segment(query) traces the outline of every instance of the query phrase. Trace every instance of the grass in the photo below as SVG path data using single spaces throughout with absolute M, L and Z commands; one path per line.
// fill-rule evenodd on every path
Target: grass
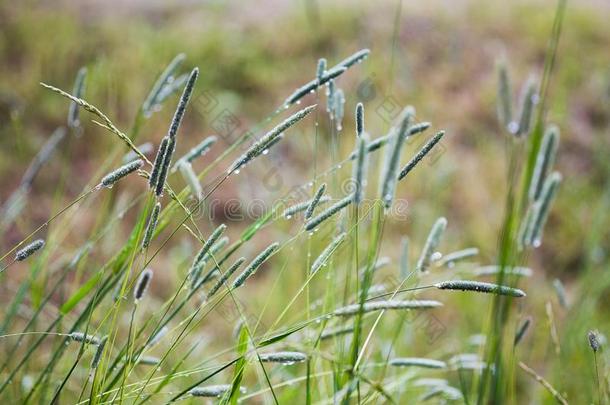
M 374 39 L 387 33 L 392 47 L 370 41 L 371 56 L 332 79 L 347 101 L 327 112 L 325 86 L 306 93 L 300 105 L 285 106 L 286 97 L 317 76 L 316 59 L 326 57 L 330 67 L 359 48 L 342 42 L 353 34 L 351 22 L 363 22 L 356 10 L 319 9 L 314 20 L 294 14 L 239 44 L 238 51 L 228 53 L 225 46 L 238 39 L 209 31 L 198 47 L 177 28 L 159 38 L 137 22 L 125 29 L 146 42 L 146 55 L 140 60 L 119 43 L 112 22 L 83 41 L 82 60 L 50 64 L 80 25 L 63 11 L 11 11 L 5 37 L 25 43 L 30 60 L 9 59 L 29 68 L 11 89 L 23 92 L 28 110 L 9 103 L 6 123 L 0 132 L 16 134 L 2 139 L 3 200 L 22 202 L 3 210 L 0 337 L 0 399 L 22 403 L 135 403 L 199 402 L 198 396 L 215 395 L 221 403 L 358 403 L 402 403 L 421 400 L 467 403 L 604 403 L 608 398 L 608 362 L 603 335 L 610 325 L 604 314 L 610 279 L 606 271 L 610 194 L 605 191 L 608 141 L 594 139 L 585 160 L 593 177 L 585 182 L 575 171 L 569 149 L 582 146 L 571 131 L 578 123 L 564 116 L 575 108 L 564 93 L 569 87 L 600 132 L 608 118 L 593 107 L 581 88 L 582 72 L 574 67 L 574 28 L 586 42 L 578 44 L 592 50 L 606 28 L 579 20 L 585 11 L 557 6 L 554 24 L 550 7 L 524 21 L 509 20 L 525 35 L 535 35 L 527 22 L 540 18 L 547 30 L 536 35 L 551 42 L 544 52 L 546 62 L 522 61 L 513 49 L 506 67 L 514 79 L 524 77 L 524 65 L 544 66 L 531 134 L 515 138 L 493 119 L 495 98 L 486 87 L 476 89 L 486 115 L 447 97 L 473 66 L 466 60 L 463 70 L 417 66 L 422 60 L 445 51 L 415 43 L 413 55 L 403 56 L 404 20 L 421 22 L 424 17 L 400 2 L 378 10 L 387 13 L 388 32 L 371 30 Z M 535 220 L 546 228 L 541 248 L 519 246 L 519 229 L 534 204 L 529 189 L 544 131 L 554 122 L 562 128 L 556 168 L 565 175 L 548 215 Z M 17 159 L 36 156 L 36 130 L 65 123 L 69 113 L 71 127 L 34 179 L 27 173 L 29 187 L 13 187 L 27 167 Z M 148 186 L 155 154 L 168 127 L 177 146 L 172 161 L 192 164 L 187 181 L 166 165 L 167 180 Z M 204 155 L 190 158 L 191 148 L 219 129 L 215 116 L 225 110 L 239 113 L 239 131 L 219 137 Z M 38 46 L 29 36 L 55 12 L 63 18 L 54 53 Z M 388 119 L 379 108 L 382 99 L 362 90 L 371 83 L 397 100 L 399 112 L 413 99 L 412 120 Z M 201 72 L 190 103 L 177 100 L 189 71 L 197 66 Z M 307 39 L 287 30 L 285 39 L 275 38 L 282 27 L 315 24 L 320 28 Z M 310 49 L 299 62 L 280 66 L 278 57 L 288 50 Z M 107 174 L 122 166 L 126 152 L 143 162 L 102 181 Z M 367 136 L 372 141 L 389 133 L 387 142 L 361 159 Z M 473 28 L 475 38 L 492 9 L 477 8 Z M 407 98 L 403 86 L 413 86 L 420 73 L 427 81 Z M 172 67 L 179 87 L 161 72 L 176 54 Z M 589 347 L 588 330 L 598 329 L 599 350 Z M 517 4 L 510 12 L 525 16 L 539 9 Z M 431 128 L 409 136 L 409 130 L 430 119 Z M 12 41 L 4 41 L 1 52 L 15 56 Z M 271 51 L 248 45 L 271 39 Z M 562 279 L 567 291 L 557 296 L 555 278 Z M 582 63 L 602 64 L 604 56 L 593 55 Z M 286 217 L 285 210 L 299 202 L 302 210 Z M 175 54 L 158 55 L 164 40 Z M 154 151 L 146 153 L 136 145 L 151 141 Z M 482 143 L 479 133 L 493 134 L 494 140 Z M 76 76 L 80 97 L 69 91 Z M 35 250 L 26 246 L 38 238 L 45 239 Z M 489 88 L 496 88 L 496 78 L 487 72 Z M 91 44 L 106 41 L 96 54 Z M 440 13 L 432 16 L 441 22 L 450 17 Z M 499 271 L 480 271 L 490 263 Z M 586 215 L 586 230 L 576 221 Z M 222 70 L 209 60 L 227 63 Z M 536 178 L 540 185 L 553 176 Z M 72 105 L 81 107 L 77 120 Z M 512 271 L 527 266 L 534 271 Z

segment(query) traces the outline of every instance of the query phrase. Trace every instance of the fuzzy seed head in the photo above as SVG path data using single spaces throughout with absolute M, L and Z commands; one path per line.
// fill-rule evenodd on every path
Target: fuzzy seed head
M 140 159 L 124 165 L 103 177 L 100 184 L 105 187 L 111 188 L 117 181 L 141 168 L 144 164 L 143 160 Z
M 433 285 L 437 288 L 443 290 L 451 290 L 472 291 L 476 292 L 510 296 L 515 297 L 524 297 L 527 295 L 522 290 L 515 288 L 490 283 L 466 280 L 453 280 L 449 281 L 446 281 Z
M 136 284 L 134 291 L 134 301 L 137 303 L 142 299 L 146 292 L 149 286 L 153 276 L 153 273 L 151 269 L 145 269 L 140 275 Z
M 38 239 L 27 245 L 23 248 L 16 252 L 15 261 L 22 261 L 26 259 L 45 246 L 45 242 L 43 239 Z

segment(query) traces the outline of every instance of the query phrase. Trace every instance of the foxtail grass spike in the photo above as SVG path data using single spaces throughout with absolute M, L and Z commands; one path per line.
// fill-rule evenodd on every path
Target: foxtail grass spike
M 221 224 L 214 230 L 210 236 L 204 243 L 202 247 L 197 254 L 194 259 L 190 269 L 187 276 L 191 279 L 191 288 L 198 286 L 200 281 L 199 278 L 204 267 L 206 262 L 206 258 L 211 249 L 220 238 L 226 229 L 226 224 Z
M 319 203 L 321 198 L 322 198 L 326 189 L 326 185 L 324 182 L 318 189 L 315 194 L 305 212 L 304 218 L 307 219 L 311 218 L 313 214 L 315 209 Z
M 148 289 L 149 286 L 152 279 L 153 274 L 152 270 L 147 268 L 141 273 L 134 289 L 134 300 L 137 304 L 143 297 Z
M 445 362 L 438 360 L 423 358 L 395 358 L 390 360 L 389 365 L 397 367 L 417 367 L 437 369 L 443 369 L 447 367 L 447 365 Z
M 527 295 L 522 290 L 515 288 L 489 283 L 466 280 L 452 280 L 438 283 L 434 285 L 437 288 L 443 290 L 451 290 L 472 291 L 476 292 L 510 296 L 515 297 L 524 297 Z
M 100 184 L 105 187 L 110 188 L 118 181 L 124 177 L 134 172 L 142 167 L 144 163 L 141 159 L 137 160 L 122 166 L 110 173 L 103 177 Z
M 364 108 L 362 103 L 358 103 L 356 107 L 356 113 L 355 111 L 356 119 L 356 134 L 358 137 L 362 136 L 362 135 L 364 131 Z
M 416 270 L 418 272 L 423 272 L 427 271 L 429 267 L 431 262 L 431 258 L 433 254 L 437 249 L 440 242 L 442 236 L 445 230 L 447 225 L 447 221 L 445 217 L 441 217 L 436 220 L 428 236 L 425 244 L 417 263 Z
M 530 243 L 534 247 L 539 247 L 542 242 L 542 237 L 544 226 L 548 218 L 551 206 L 556 194 L 562 179 L 562 176 L 557 172 L 553 172 L 545 181 L 539 200 L 535 203 L 536 207 L 534 213 L 532 231 Z
M 467 248 L 457 251 L 453 252 L 443 256 L 438 263 L 439 266 L 446 266 L 452 268 L 455 264 L 455 262 L 471 258 L 479 254 L 479 248 Z
M 521 137 L 525 136 L 529 134 L 533 115 L 534 115 L 534 110 L 537 103 L 536 84 L 532 77 L 530 78 L 525 85 L 523 92 L 521 103 L 521 107 L 518 125 L 518 128 L 515 134 L 516 136 Z
M 354 201 L 353 195 L 349 195 L 336 203 L 332 205 L 322 212 L 308 221 L 305 225 L 305 229 L 309 232 L 325 221 L 346 207 Z
M 149 186 L 152 190 L 156 189 L 156 185 L 158 180 L 160 171 L 164 161 L 165 155 L 169 141 L 169 137 L 164 137 L 161 142 L 158 150 L 156 156 L 150 176 L 149 181 Z
M 168 65 L 158 78 L 148 95 L 142 106 L 142 109 L 144 116 L 149 117 L 154 111 L 160 103 L 160 95 L 165 87 L 170 83 L 175 71 L 176 71 L 185 59 L 185 54 L 181 53 L 176 56 Z
M 233 162 L 228 172 L 230 174 L 238 170 L 243 166 L 248 163 L 254 158 L 260 155 L 264 150 L 268 148 L 269 143 L 282 134 L 286 130 L 307 116 L 317 105 L 311 105 L 297 112 L 289 117 L 277 126 L 267 133 L 250 147 L 246 152 Z
M 342 130 L 342 123 L 344 115 L 345 97 L 344 93 L 342 89 L 337 89 L 334 94 L 333 105 L 334 116 L 335 124 L 335 128 L 338 132 Z
M 81 67 L 78 72 L 75 81 L 72 94 L 77 98 L 82 99 L 84 95 L 86 82 L 87 72 L 87 67 Z M 79 114 L 79 107 L 76 102 L 72 101 L 70 104 L 68 113 L 67 124 L 69 128 L 75 129 L 80 127 Z
M 224 384 L 222 385 L 213 385 L 201 387 L 195 387 L 188 391 L 188 394 L 195 397 L 207 397 L 214 398 L 219 397 L 226 393 L 226 392 L 231 390 L 232 386 L 228 384 Z M 244 387 L 240 387 L 239 389 L 241 393 L 245 393 L 246 391 Z
M 182 162 L 178 165 L 182 176 L 189 186 L 194 197 L 199 201 L 203 198 L 203 189 L 196 174 L 193 169 L 191 163 L 187 162 Z
M 532 202 L 537 201 L 539 198 L 546 178 L 554 163 L 555 158 L 559 141 L 559 129 L 555 126 L 550 126 L 545 133 L 539 150 L 537 155 L 536 162 L 532 176 L 529 192 L 529 197 Z
M 343 232 L 332 240 L 330 244 L 322 251 L 311 267 L 310 274 L 314 274 L 321 268 L 326 265 L 330 257 L 335 251 L 338 247 L 343 241 L 347 233 Z
M 389 134 L 390 135 L 385 135 L 367 143 L 367 152 L 373 152 L 379 149 L 388 143 L 389 140 L 391 140 L 393 133 Z M 412 125 L 409 129 L 407 139 L 412 136 L 423 132 L 431 127 L 431 123 L 427 122 L 423 122 L 416 124 Z M 354 151 L 350 156 L 351 161 L 357 158 L 357 151 Z
M 398 167 L 400 163 L 401 154 L 408 132 L 412 120 L 415 113 L 413 107 L 410 106 L 405 108 L 401 114 L 400 123 L 396 133 L 392 137 L 390 145 L 386 155 L 380 183 L 381 185 L 381 198 L 387 210 L 391 205 L 394 197 L 398 174 Z
M 148 365 L 152 366 L 157 365 L 160 363 L 160 359 L 156 357 L 150 356 L 141 356 L 138 358 L 133 360 L 137 362 L 137 365 Z
M 596 332 L 592 330 L 590 330 L 587 335 L 589 344 L 594 353 L 595 352 L 599 351 L 601 345 L 598 337 Z
M 361 62 L 368 57 L 370 53 L 370 49 L 362 49 L 353 54 L 340 62 L 335 66 L 339 67 L 343 67 L 348 68 L 356 64 Z
M 172 169 L 172 173 L 176 171 L 181 162 L 185 162 L 192 163 L 196 159 L 205 155 L 218 140 L 217 136 L 212 135 L 206 138 L 200 143 L 196 146 L 190 149 L 189 152 L 179 159 L 174 165 Z
M 353 167 L 353 172 L 352 177 L 354 185 L 354 203 L 357 205 L 361 203 L 364 197 L 364 192 L 366 184 L 366 176 L 368 167 L 368 152 L 366 148 L 368 137 L 366 133 L 361 133 L 357 139 L 357 157 Z
M 327 69 L 327 62 L 325 58 L 320 58 L 318 61 L 316 78 L 317 77 L 318 84 L 322 83 L 322 81 L 324 78 L 325 73 Z
M 171 160 L 175 150 L 176 141 L 176 137 L 170 137 L 168 141 L 166 150 L 164 155 L 163 162 L 160 168 L 156 186 L 155 189 L 155 193 L 158 198 L 162 196 L 171 163 Z
M 15 261 L 23 261 L 25 260 L 39 250 L 44 247 L 45 243 L 44 239 L 38 239 L 27 245 L 23 248 L 16 252 Z
M 91 335 L 85 335 L 84 333 L 80 332 L 73 332 L 68 335 L 71 340 L 77 342 L 84 342 L 88 344 L 96 345 L 96 346 L 100 344 L 100 339 L 95 336 Z
M 281 246 L 277 242 L 270 245 L 257 256 L 246 268 L 235 280 L 232 286 L 232 289 L 235 289 L 243 285 L 248 278 L 252 276 L 265 261 Z
M 306 361 L 308 356 L 305 353 L 292 351 L 281 351 L 283 352 L 263 353 L 259 354 L 260 361 L 265 362 L 275 363 L 279 363 L 285 365 L 289 365 Z
M 194 88 L 194 86 L 199 74 L 199 68 L 194 68 L 191 72 L 184 89 L 170 126 L 168 133 L 169 138 L 174 138 L 176 135 L 181 123 L 187 106 Z
M 147 349 L 155 345 L 166 335 L 169 330 L 168 326 L 164 326 L 164 327 L 154 334 L 146 345 Z
M 529 328 L 532 321 L 532 318 L 528 316 L 522 323 L 519 327 L 515 335 L 514 342 L 514 346 L 517 346 L 523 338 Z
M 497 103 L 497 111 L 499 122 L 504 128 L 508 128 L 513 119 L 512 116 L 512 92 L 510 78 L 505 60 L 501 60 L 497 62 L 498 80 Z
M 376 301 L 364 303 L 363 308 L 364 313 L 382 310 L 398 310 L 405 309 L 403 310 L 418 309 L 430 309 L 442 306 L 442 303 L 434 300 L 389 300 L 385 301 Z M 337 309 L 332 313 L 336 316 L 352 316 L 358 314 L 360 310 L 360 304 L 353 304 Z
M 313 199 L 307 201 L 295 204 L 285 209 L 281 215 L 287 219 L 289 219 L 296 214 L 306 210 L 312 203 Z M 323 195 L 318 202 L 318 206 L 331 200 L 331 197 L 327 195 Z
M 104 349 L 108 339 L 108 337 L 106 334 L 100 341 L 98 345 L 91 364 L 91 370 L 95 370 L 99 364 L 100 360 L 101 360 Z
M 233 265 L 226 270 L 209 291 L 207 295 L 207 299 L 210 299 L 229 279 L 239 268 L 245 261 L 246 259 L 242 257 L 236 261 Z
M 399 180 L 401 180 L 427 155 L 442 138 L 445 134 L 445 131 L 440 131 L 433 136 L 407 164 L 400 172 L 399 176 Z
M 149 247 L 151 240 L 157 225 L 159 215 L 161 208 L 161 203 L 157 202 L 154 207 L 149 218 L 146 229 L 142 244 L 142 247 L 145 249 Z
M 171 95 L 180 90 L 184 88 L 189 76 L 188 74 L 182 74 L 168 82 L 161 90 L 158 96 L 158 106 L 162 103 Z
M 331 80 L 328 82 L 326 94 L 327 98 L 327 107 L 326 109 L 329 114 L 331 120 L 333 120 L 335 115 L 334 110 L 334 99 L 335 95 L 336 87 L 334 80 Z
M 527 247 L 531 244 L 533 230 L 536 212 L 539 206 L 540 205 L 535 202 L 527 207 L 526 213 L 522 220 L 520 225 L 519 230 L 517 237 L 519 250 L 522 250 Z
M 287 107 L 295 103 L 299 103 L 302 98 L 318 89 L 322 85 L 332 81 L 339 76 L 345 72 L 348 69 L 344 67 L 336 67 L 326 71 L 322 76 L 311 81 L 305 84 L 294 91 L 284 102 L 284 106 Z

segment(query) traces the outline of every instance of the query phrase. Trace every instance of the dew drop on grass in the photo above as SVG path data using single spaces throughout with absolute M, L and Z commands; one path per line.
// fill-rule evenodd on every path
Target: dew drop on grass
M 296 102 L 297 105 L 300 105 L 301 103 L 300 99 L 299 101 L 298 99 Z
M 286 219 L 291 219 L 292 217 L 292 215 L 288 215 L 287 214 Z
M 270 152 L 268 151 L 270 150 L 267 149 L 263 150 L 262 154 L 265 155 L 266 155 Z
M 316 91 L 312 89 L 311 91 L 310 89 L 310 94 L 314 94 L 315 92 Z

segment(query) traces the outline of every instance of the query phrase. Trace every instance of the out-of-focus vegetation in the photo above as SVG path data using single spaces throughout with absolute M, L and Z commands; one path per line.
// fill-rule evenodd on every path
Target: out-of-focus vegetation
M 33 156 L 57 126 L 64 125 L 69 102 L 38 85 L 41 81 L 69 91 L 80 66 L 89 68 L 85 99 L 101 108 L 126 134 L 157 75 L 177 53 L 186 53 L 186 65 L 200 67 L 200 78 L 180 134 L 179 155 L 208 135 L 221 134 L 221 145 L 206 158 L 211 161 L 236 138 L 222 134 L 221 118 L 229 116 L 238 121 L 239 134 L 269 116 L 295 88 L 315 76 L 317 58 L 326 57 L 331 65 L 360 48 L 371 48 L 371 57 L 340 79 L 346 94 L 346 119 L 336 152 L 329 147 L 318 150 L 316 160 L 329 163 L 333 152 L 345 157 L 353 148 L 353 112 L 357 102 L 366 104 L 366 129 L 376 138 L 389 129 L 387 106 L 412 104 L 417 107 L 417 118 L 447 132 L 437 157 L 422 164 L 397 191 L 407 215 L 385 224 L 381 255 L 391 257 L 393 265 L 384 271 L 396 273 L 401 237 L 409 234 L 413 264 L 433 221 L 442 214 L 450 221 L 443 243 L 446 251 L 472 246 L 480 247 L 479 264 L 496 264 L 507 187 L 508 137 L 496 120 L 496 60 L 503 55 L 508 62 L 516 95 L 530 74 L 540 79 L 554 16 L 555 2 L 430 2 L 416 7 L 409 2 L 326 2 L 311 0 L 291 3 L 268 1 L 256 5 L 239 2 L 136 2 L 125 5 L 120 2 L 0 2 L 0 205 L 11 195 Z M 610 288 L 610 113 L 610 6 L 599 0 L 568 3 L 548 99 L 546 122 L 558 124 L 562 134 L 556 165 L 564 179 L 544 233 L 544 244 L 527 257 L 534 276 L 527 280 L 528 300 L 518 304 L 518 319 L 530 314 L 535 321 L 517 356 L 546 377 L 572 403 L 598 402 L 592 354 L 585 335 L 590 328 L 610 333 L 608 292 Z M 111 168 L 109 156 L 119 159 L 128 150 L 82 110 L 83 135 L 72 134 L 36 179 L 22 216 L 4 230 L 0 244 L 4 253 L 77 196 L 102 167 Z M 310 132 L 294 132 L 270 158 L 275 164 L 261 162 L 251 165 L 257 176 L 239 176 L 213 195 L 223 203 L 260 199 L 267 204 L 310 178 L 314 142 Z M 437 317 L 445 332 L 430 348 L 424 336 L 411 336 L 402 343 L 420 342 L 409 356 L 470 351 L 468 336 L 484 332 L 486 311 L 482 309 L 492 301 L 456 295 Z M 137 193 L 127 191 L 102 198 L 73 215 L 77 223 L 53 253 L 67 258 L 100 227 L 98 214 L 124 208 Z M 164 286 L 179 286 L 177 267 L 188 265 L 183 257 L 199 248 L 194 242 L 171 241 L 153 262 L 156 277 L 150 292 L 159 303 L 171 296 Z M 295 291 L 283 291 L 277 300 L 267 300 L 274 277 L 260 282 L 251 282 L 243 299 L 255 308 L 266 307 L 271 324 Z M 165 134 L 176 100 L 176 95 L 160 111 L 144 122 L 134 143 L 158 142 Z M 229 337 L 232 326 L 217 320 L 218 330 L 203 322 L 188 342 L 202 341 L 219 350 L 198 347 L 194 353 L 203 356 L 225 349 L 217 337 Z M 232 239 L 255 220 L 247 211 L 233 217 L 219 209 L 213 221 L 200 221 L 206 236 L 214 229 L 210 222 L 228 222 Z M 129 213 L 129 225 L 120 226 L 91 253 L 94 264 L 116 252 L 115 239 L 125 240 L 137 216 Z M 0 305 L 8 305 L 28 274 L 26 266 L 1 276 Z M 48 310 L 48 317 L 89 277 L 89 269 L 79 269 L 53 298 Z M 554 400 L 519 370 L 513 377 L 527 382 L 512 400 L 518 403 Z M 45 292 L 45 279 L 33 279 L 27 306 L 19 314 L 22 328 Z M 569 308 L 559 305 L 551 282 L 557 277 L 566 285 Z M 269 232 L 247 252 L 252 256 L 289 228 Z M 331 145 L 327 118 L 319 113 L 321 144 Z M 608 356 L 603 350 L 597 359 L 601 376 L 608 376 Z M 392 324 L 383 324 L 378 334 L 393 336 Z M 12 342 L 2 337 L 0 348 L 6 357 Z M 190 346 L 187 342 L 183 352 L 171 355 L 175 365 Z M 10 395 L 21 398 L 16 387 Z M 296 246 L 294 255 L 304 256 Z M 56 378 L 64 378 L 63 367 Z

